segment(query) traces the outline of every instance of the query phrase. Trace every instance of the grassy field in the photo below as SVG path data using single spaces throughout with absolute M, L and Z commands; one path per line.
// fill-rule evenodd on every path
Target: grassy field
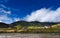
M 18 25 L 13 28 L 0 28 L 0 32 L 1 32 L 5 33 L 3 32 L 12 33 L 60 33 L 60 25 L 56 25 L 48 26 L 29 26 L 27 27 L 23 26 L 23 27 L 19 25 Z
M 0 34 L 1 32 L 6 33 L 4 32 L 9 33 L 60 33 L 60 23 L 55 23 L 43 22 L 30 22 L 18 21 L 20 22 L 15 22 L 11 24 L 0 23 Z

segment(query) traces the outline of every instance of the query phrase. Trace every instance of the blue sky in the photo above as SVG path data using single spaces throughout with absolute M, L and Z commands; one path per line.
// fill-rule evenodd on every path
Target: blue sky
M 59 7 L 60 7 L 60 0 L 0 0 L 0 22 L 4 22 L 4 23 L 11 23 L 16 21 L 19 21 L 19 20 L 25 20 L 25 21 L 40 21 L 40 22 L 60 22 L 59 17 L 60 15 L 59 11 L 60 10 Z M 50 18 L 47 18 L 52 16 L 52 19 Z M 56 15 L 54 16 L 54 14 L 56 14 L 57 13 L 57 16 Z M 58 18 L 58 19 L 55 19 L 55 18 Z M 51 13 L 53 11 L 53 13 Z M 46 14 L 44 12 L 46 12 Z M 51 19 L 50 21 L 49 19 Z M 42 13 L 42 15 L 41 14 Z M 46 15 L 46 14 L 48 14 Z M 49 16 L 47 17 L 47 16 Z M 46 17 L 44 18 L 44 17 Z M 56 13 L 55 12 L 56 12 Z M 37 14 L 37 15 L 36 15 Z M 35 16 L 34 15 L 35 15 Z M 35 18 L 34 17 L 35 17 Z M 38 19 L 37 19 L 38 18 Z

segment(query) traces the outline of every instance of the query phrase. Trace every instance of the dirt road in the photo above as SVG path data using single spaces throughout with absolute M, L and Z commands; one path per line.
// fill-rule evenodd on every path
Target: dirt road
M 27 34 L 15 33 L 0 33 L 0 38 L 60 38 L 60 35 L 56 34 L 41 34 L 43 33 L 38 34 L 34 34 L 30 33 L 32 34 Z

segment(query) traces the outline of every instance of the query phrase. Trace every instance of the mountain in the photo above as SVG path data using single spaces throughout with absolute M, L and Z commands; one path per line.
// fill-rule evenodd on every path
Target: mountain
M 8 28 L 9 26 L 10 25 L 0 22 L 0 28 Z
M 0 22 L 0 28 L 4 28 L 13 27 L 18 25 L 27 27 L 28 26 L 50 26 L 55 24 L 59 24 L 58 23 L 60 24 L 60 23 L 59 22 L 53 23 L 55 22 L 41 22 L 35 21 L 31 22 L 23 21 L 19 21 L 9 24 L 7 24 Z
M 55 22 L 41 22 L 35 21 L 31 22 L 21 21 L 16 21 L 18 22 L 11 23 L 10 26 L 13 27 L 17 25 L 25 26 L 25 27 L 33 25 L 38 26 L 50 26 L 56 24 L 58 24 L 58 22 L 54 23 Z

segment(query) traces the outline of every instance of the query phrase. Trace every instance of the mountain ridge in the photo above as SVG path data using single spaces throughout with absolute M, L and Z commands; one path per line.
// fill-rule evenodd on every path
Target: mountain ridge
M 42 22 L 34 21 L 30 22 L 24 21 L 17 21 L 10 24 L 8 24 L 1 22 L 0 23 L 0 27 L 4 27 L 4 28 L 17 26 L 18 25 L 25 26 L 25 27 L 33 25 L 40 26 L 50 26 L 56 24 L 60 24 L 60 22 Z

